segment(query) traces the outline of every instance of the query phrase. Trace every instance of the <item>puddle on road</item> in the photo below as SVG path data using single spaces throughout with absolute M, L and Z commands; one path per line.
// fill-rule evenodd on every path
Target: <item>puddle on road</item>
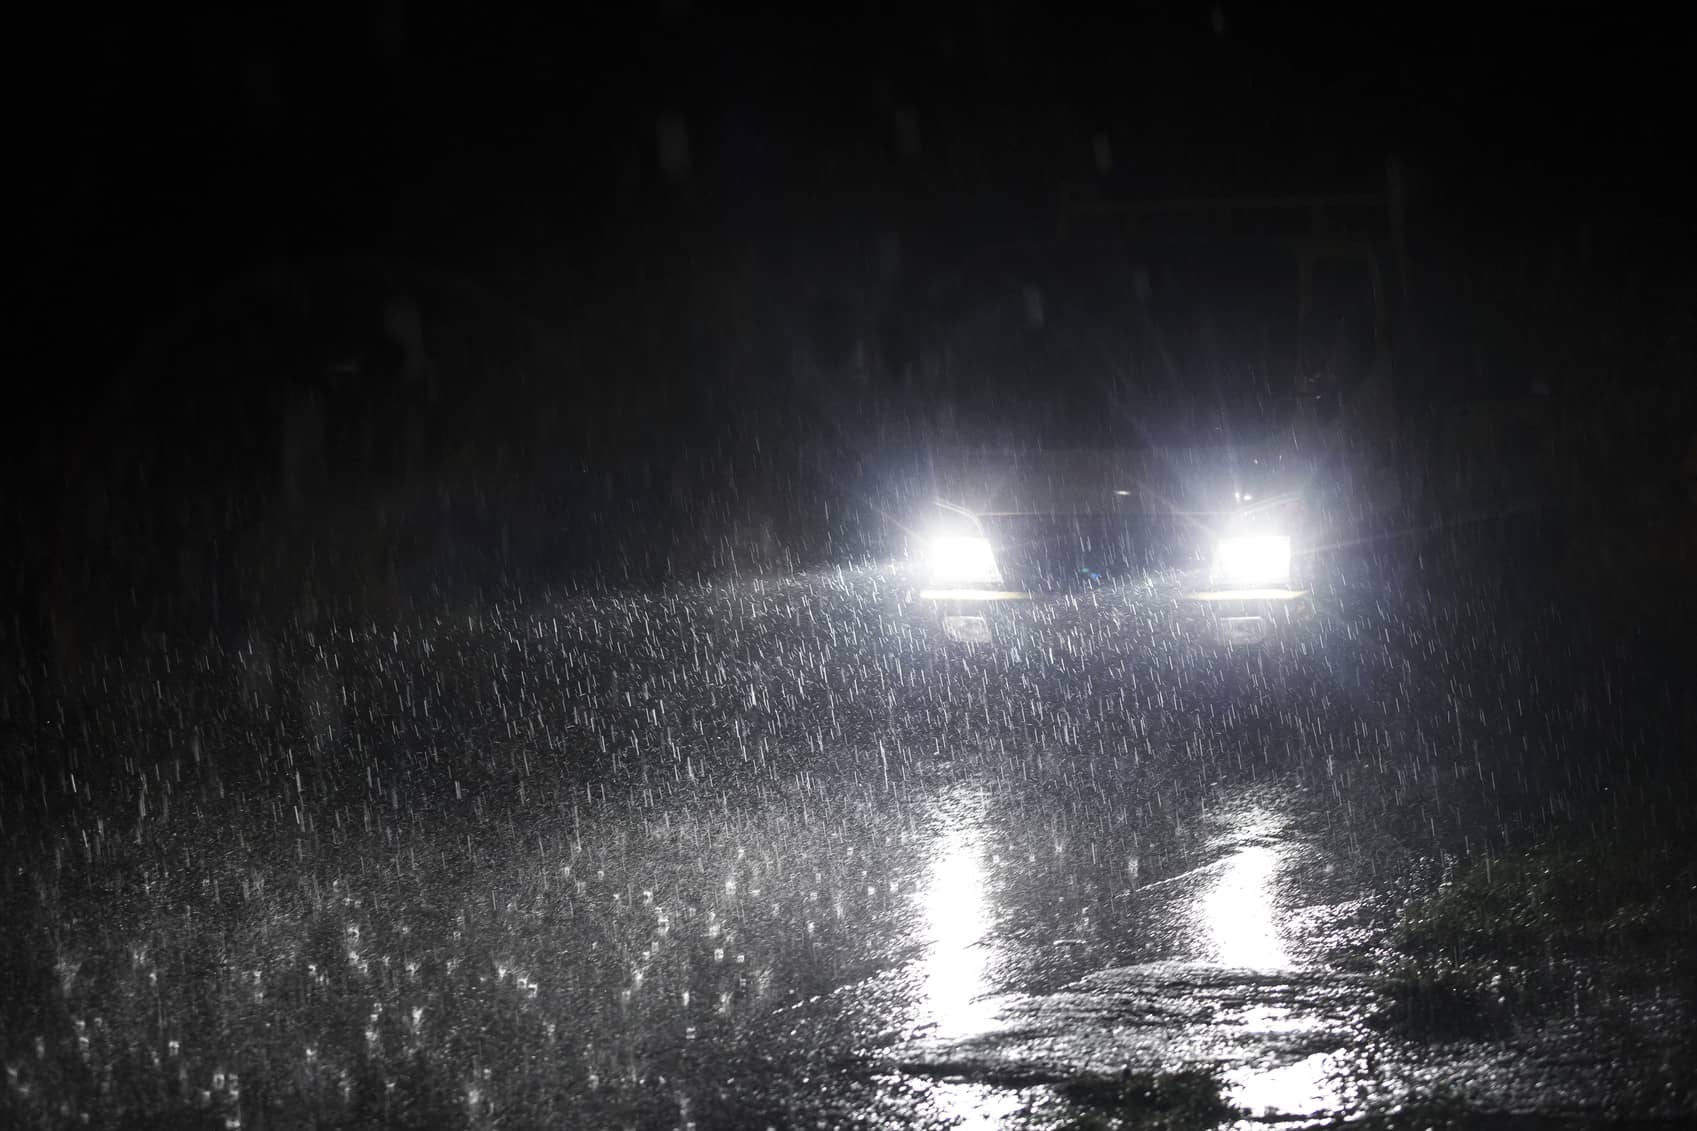
M 1600 1097 L 1634 1094 L 1614 1065 L 1644 1054 L 1598 1046 L 1595 1036 L 1543 1030 L 1492 1043 L 1389 1038 L 1371 1022 L 1386 1005 L 1384 980 L 1338 959 L 1367 957 L 1360 937 L 1377 932 L 1374 890 L 1333 839 L 1313 832 L 1300 801 L 1282 809 L 1265 788 L 1253 799 L 1222 799 L 1210 806 L 1205 834 L 1164 859 L 1170 874 L 1138 887 L 1134 825 L 1116 841 L 1100 826 L 1068 827 L 1068 813 L 1027 802 L 1010 814 L 994 796 L 954 794 L 935 803 L 926 821 L 925 884 L 913 893 L 913 941 L 923 947 L 899 981 L 909 1008 L 906 1036 L 892 1051 L 897 1071 L 874 1085 L 928 1127 L 1051 1127 L 1076 1119 L 1142 1119 L 1113 1105 L 1146 1103 L 1165 1086 L 1171 1103 L 1195 1105 L 1204 1126 L 1330 1123 L 1424 1104 L 1466 1112 L 1594 1112 Z M 1077 973 L 1049 981 L 1055 949 L 1064 946 Z M 1113 949 L 1122 935 L 1135 935 L 1130 948 Z
M 936 1116 L 949 1121 L 957 1131 L 992 1131 L 1006 1126 L 1027 1108 L 1029 1100 L 1018 1091 L 1000 1086 L 960 1080 L 940 1080 L 933 1085 L 928 1095 L 931 1110 Z
M 1200 1068 L 1215 1075 L 1224 1101 L 1257 1121 L 1347 1114 L 1344 1060 L 1370 995 L 1364 982 L 1303 968 L 1302 956 L 1311 952 L 1312 917 L 1293 916 L 1304 893 L 1290 891 L 1292 874 L 1315 848 L 1287 839 L 1282 818 L 1265 808 L 1215 809 L 1221 825 L 1203 850 L 1212 858 L 1135 893 L 1148 918 L 1171 925 L 1163 960 L 1100 971 L 1054 993 L 1010 994 L 996 979 L 1010 955 L 1021 909 L 997 904 L 1012 870 L 1030 862 L 1014 853 L 994 854 L 986 803 L 957 796 L 937 806 L 929 880 L 919 901 L 926 949 L 914 972 L 916 1023 L 904 1058 L 910 1080 L 926 1076 L 928 1104 L 937 1114 L 961 1127 L 1002 1127 L 1030 1108 L 1028 1094 L 987 1080 L 1115 1078 L 1126 1072 L 1169 1073 Z
M 988 881 L 980 834 L 974 824 L 960 824 L 943 832 L 924 899 L 925 927 L 929 947 L 920 978 L 924 997 L 921 1023 L 928 1025 L 933 1040 L 949 1041 L 984 1034 L 991 1028 L 997 1008 L 989 998 L 992 924 L 989 908 Z
M 1226 967 L 1252 969 L 1283 969 L 1291 966 L 1291 957 L 1282 936 L 1273 899 L 1282 865 L 1282 848 L 1258 845 L 1239 849 L 1220 868 L 1218 877 L 1197 905 L 1198 915 L 1206 927 L 1212 943 L 1212 959 Z
M 1347 1067 L 1335 1053 L 1315 1053 L 1292 1063 L 1269 1067 L 1242 1067 L 1223 1072 L 1224 1093 L 1229 1102 L 1248 1113 L 1249 1119 L 1287 1119 L 1344 1113 L 1351 1107 L 1344 1086 Z

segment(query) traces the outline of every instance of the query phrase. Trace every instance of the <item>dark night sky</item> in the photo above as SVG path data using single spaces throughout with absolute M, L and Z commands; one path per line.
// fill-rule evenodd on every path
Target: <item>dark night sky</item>
M 446 256 L 494 277 L 552 260 L 563 303 L 581 299 L 627 254 L 626 240 L 670 221 L 680 194 L 726 214 L 820 187 L 819 156 L 847 145 L 888 148 L 894 110 L 912 107 L 933 150 L 949 132 L 977 139 L 987 179 L 1015 195 L 1086 166 L 1081 144 L 1055 156 L 1039 149 L 1104 132 L 1115 140 L 1119 176 L 1133 189 L 1330 188 L 1375 175 L 1387 153 L 1407 156 L 1453 226 L 1496 239 L 1610 213 L 1689 227 L 1672 209 L 1677 77 L 1669 30 L 1618 6 L 1572 16 L 1537 8 L 1492 19 L 1430 6 L 1134 3 L 1088 18 L 1010 2 L 942 10 L 891 4 L 715 13 L 676 1 L 628 13 L 438 12 L 390 1 L 262 13 L 233 9 L 106 12 L 41 35 L 24 131 L 37 269 L 25 318 L 56 356 L 87 355 L 72 385 L 87 390 L 147 325 L 223 276 L 270 257 L 354 246 Z M 696 162 L 688 195 L 655 175 L 654 115 L 670 108 L 687 115 Z
M 0 538 L 25 548 L 8 590 L 25 606 L 71 561 L 111 560 L 85 584 L 133 586 L 144 572 L 124 545 L 153 549 L 155 575 L 171 576 L 174 538 L 204 544 L 206 531 L 180 530 L 168 481 L 208 494 L 276 472 L 281 403 L 327 371 L 326 349 L 261 307 L 260 362 L 191 333 L 196 377 L 140 347 L 229 281 L 268 265 L 357 253 L 418 262 L 484 286 L 579 351 L 569 364 L 548 366 L 546 391 L 487 397 L 478 361 L 457 368 L 460 400 L 433 425 L 462 450 L 504 452 L 516 419 L 555 465 L 594 444 L 616 447 L 615 465 L 715 433 L 723 403 L 759 403 L 774 388 L 807 407 L 786 351 L 815 308 L 801 295 L 870 273 L 884 232 L 900 233 L 903 288 L 884 288 L 878 318 L 915 319 L 910 341 L 967 316 L 909 301 L 980 248 L 1052 221 L 1056 186 L 1083 180 L 1105 195 L 1303 193 L 1378 188 L 1387 156 L 1402 158 L 1410 187 L 1410 235 L 1453 322 L 1423 370 L 1465 387 L 1487 370 L 1506 383 L 1555 371 L 1608 382 L 1658 350 L 1691 295 L 1679 38 L 1645 9 L 1497 11 L 1493 19 L 1428 5 L 1130 2 L 1088 17 L 1033 3 L 807 5 L 719 12 L 685 3 L 487 10 L 363 0 L 337 5 L 60 9 L 14 35 L 12 181 L 23 189 L 12 333 L 14 383 L 0 447 Z M 685 179 L 662 174 L 655 127 L 667 112 L 684 116 L 693 160 Z M 134 520 L 131 543 L 102 546 L 103 483 L 132 491 L 110 514 Z M 919 127 L 921 153 L 903 156 L 895 142 L 903 112 Z M 1497 283 L 1461 286 L 1474 260 L 1495 262 Z M 754 323 L 759 354 L 739 354 L 738 327 Z M 1094 164 L 1095 138 L 1112 142 L 1111 173 Z M 1521 283 L 1559 260 L 1542 292 Z

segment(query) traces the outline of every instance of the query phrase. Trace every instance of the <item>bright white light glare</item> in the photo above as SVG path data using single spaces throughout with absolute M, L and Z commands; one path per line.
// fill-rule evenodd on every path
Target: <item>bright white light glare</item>
M 1000 583 L 1001 575 L 989 542 L 985 538 L 973 536 L 939 536 L 932 539 L 929 546 L 929 561 L 933 582 L 949 582 Z
M 952 829 L 942 839 L 923 906 L 931 950 L 922 970 L 925 1011 L 933 1025 L 932 1036 L 942 1040 L 953 1040 L 983 1032 L 996 1014 L 993 1005 L 984 1000 L 989 988 L 989 954 L 984 941 L 991 927 L 983 856 L 974 836 L 962 829 Z
M 1030 1102 L 1018 1089 L 963 1081 L 946 1080 L 932 1083 L 925 1095 L 932 1109 L 944 1118 L 947 1125 L 959 1131 L 994 1131 L 1023 1123 L 1019 1117 L 1029 1106 Z
M 1331 1053 L 1316 1053 L 1291 1063 L 1274 1066 L 1256 1065 L 1244 1066 L 1224 1074 L 1227 1096 L 1235 1105 L 1248 1110 L 1251 1120 L 1282 1121 L 1317 1118 L 1348 1110 L 1350 1105 L 1345 1083 L 1349 1078 L 1341 1057 Z
M 1275 848 L 1255 846 L 1242 848 L 1226 861 L 1218 880 L 1201 902 L 1201 916 L 1209 932 L 1218 961 L 1229 968 L 1278 969 L 1290 966 L 1290 958 L 1280 936 L 1273 899 L 1273 886 L 1280 868 L 1280 854 Z
M 1287 581 L 1290 575 L 1291 544 L 1288 536 L 1247 536 L 1221 539 L 1217 546 L 1214 565 L 1214 576 L 1217 581 L 1246 586 L 1255 586 Z

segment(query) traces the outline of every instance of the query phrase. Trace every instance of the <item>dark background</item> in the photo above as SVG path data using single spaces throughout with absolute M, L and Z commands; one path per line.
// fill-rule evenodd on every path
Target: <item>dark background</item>
M 1397 395 L 1414 407 L 1548 390 L 1601 399 L 1689 380 L 1694 297 L 1679 108 L 1685 92 L 1676 29 L 1635 8 L 1475 12 L 1423 6 L 1132 3 L 1089 16 L 1016 3 L 715 10 L 682 2 L 584 11 L 447 13 L 394 1 L 281 11 L 98 11 L 41 25 L 15 41 L 19 263 L 5 501 L 19 657 L 65 636 L 65 622 L 204 628 L 267 605 L 261 589 L 293 590 L 302 562 L 259 546 L 348 542 L 327 515 L 376 489 L 404 531 L 373 552 L 392 579 L 398 560 L 440 574 L 443 547 L 512 558 L 515 524 L 602 531 L 537 541 L 534 559 L 670 573 L 711 558 L 722 528 L 738 525 L 701 470 L 739 467 L 794 497 L 806 445 L 837 453 L 814 469 L 842 480 L 845 421 L 912 421 L 938 406 L 901 398 L 952 328 L 973 325 L 975 248 L 1043 236 L 1067 185 L 1107 197 L 1377 191 L 1393 157 L 1406 175 L 1415 321 Z M 393 292 L 416 299 L 438 369 L 431 400 L 361 410 L 420 436 L 412 450 L 329 469 L 320 495 L 278 506 L 279 420 L 342 357 L 393 375 L 377 311 Z M 1665 416 L 1653 451 L 1671 465 L 1683 423 Z M 795 534 L 816 558 L 869 544 Z M 688 162 L 667 162 L 663 133 L 687 136 Z M 628 528 L 671 527 L 663 553 Z M 675 530 L 687 524 L 709 550 L 687 551 Z M 418 498 L 432 492 L 450 502 L 420 519 Z M 516 511 L 489 518 L 491 492 Z

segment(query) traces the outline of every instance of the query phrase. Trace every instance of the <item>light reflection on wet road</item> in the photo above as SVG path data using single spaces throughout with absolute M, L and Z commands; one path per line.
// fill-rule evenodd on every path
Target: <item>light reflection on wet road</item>
M 1021 931 L 1023 919 L 1055 891 L 1017 882 L 1036 857 L 1013 848 L 1019 832 L 955 792 L 934 807 L 934 829 L 923 856 L 930 859 L 930 883 L 919 896 L 925 949 L 912 978 L 922 1021 L 904 1054 L 907 1073 L 933 1077 L 928 1096 L 938 1111 L 966 1126 L 994 1127 L 1029 1115 L 1030 1098 L 1017 1087 L 990 1087 L 983 1082 L 1113 1077 L 1118 1071 L 1167 1072 L 1201 1068 L 1217 1075 L 1226 1101 L 1257 1119 L 1343 1115 L 1353 1109 L 1343 1093 L 1345 1054 L 1372 996 L 1364 982 L 1306 968 L 1323 955 L 1324 915 L 1288 922 L 1293 901 L 1312 896 L 1291 872 L 1336 876 L 1340 870 L 1317 843 L 1296 841 L 1287 830 L 1293 818 L 1270 804 L 1275 792 L 1261 787 L 1252 797 L 1223 795 L 1207 808 L 1208 833 L 1190 866 L 1140 888 L 1128 886 L 1108 900 L 1153 926 L 1145 961 L 1097 970 L 1050 992 L 1031 992 L 1025 983 L 1053 949 L 1071 950 L 1085 940 Z M 988 828 L 1009 851 L 987 852 Z M 1066 853 L 1064 840 L 1050 850 Z
M 1252 1066 L 1233 1068 L 1223 1074 L 1228 1100 L 1249 1114 L 1250 1119 L 1279 1119 L 1304 1116 L 1334 1115 L 1347 1111 L 1346 1097 L 1340 1094 L 1340 1082 L 1348 1066 L 1333 1053 L 1315 1053 L 1293 1062 L 1270 1067 Z
M 1023 651 L 936 655 L 910 648 L 909 627 L 880 611 L 881 578 L 728 586 L 499 621 L 467 639 L 351 633 L 300 650 L 306 673 L 378 672 L 357 690 L 382 708 L 328 715 L 321 695 L 300 706 L 302 732 L 283 731 L 244 659 L 233 679 L 263 710 L 218 721 L 252 747 L 252 764 L 168 760 L 132 776 L 37 782 L 0 801 L 8 815 L 66 789 L 64 833 L 28 846 L 54 883 L 10 891 L 57 950 L 13 954 L 54 995 L 64 1033 L 21 1033 L 14 1093 L 28 1103 L 74 1091 L 48 1071 L 92 1072 L 156 1037 L 209 1111 L 253 1111 L 262 1078 L 302 1109 L 347 1114 L 346 1080 L 488 1125 L 673 1126 L 681 1110 L 696 1126 L 1049 1126 L 1064 1122 L 1067 1084 L 1197 1071 L 1256 1119 L 1379 1112 L 1409 1096 L 1458 1095 L 1485 1110 L 1536 1109 L 1550 1093 L 1539 1059 L 1588 1047 L 1565 1033 L 1550 1049 L 1402 1049 L 1366 1028 L 1383 992 L 1376 960 L 1409 867 L 1503 802 L 1441 713 L 1441 747 L 1408 724 L 1417 683 L 1398 652 L 1368 663 L 1336 632 L 1311 656 L 1223 657 L 1128 615 L 1092 636 L 1056 627 Z M 180 707 L 146 670 L 139 690 L 99 697 L 91 727 L 125 750 L 132 731 L 170 734 Z M 1562 1063 L 1574 1104 L 1626 1087 Z M 1514 769 L 1568 772 L 1547 750 Z M 208 1042 L 196 1010 L 212 1010 L 220 1037 Z M 430 711 L 411 706 L 415 688 L 434 688 Z M 409 738 L 442 712 L 455 724 Z M 210 702 L 231 693 L 206 676 Z
M 1280 969 L 1289 966 L 1291 960 L 1283 942 L 1273 903 L 1281 864 L 1281 849 L 1257 844 L 1238 849 L 1219 866 L 1219 874 L 1196 910 L 1208 927 L 1214 960 L 1227 967 L 1258 969 Z
M 934 1039 L 949 1040 L 986 1032 L 995 1013 L 987 997 L 990 991 L 989 970 L 994 925 L 990 915 L 985 864 L 977 830 L 970 825 L 957 825 L 947 828 L 932 849 L 931 877 L 923 898 L 928 949 L 921 976 L 923 990 L 922 1021 Z

